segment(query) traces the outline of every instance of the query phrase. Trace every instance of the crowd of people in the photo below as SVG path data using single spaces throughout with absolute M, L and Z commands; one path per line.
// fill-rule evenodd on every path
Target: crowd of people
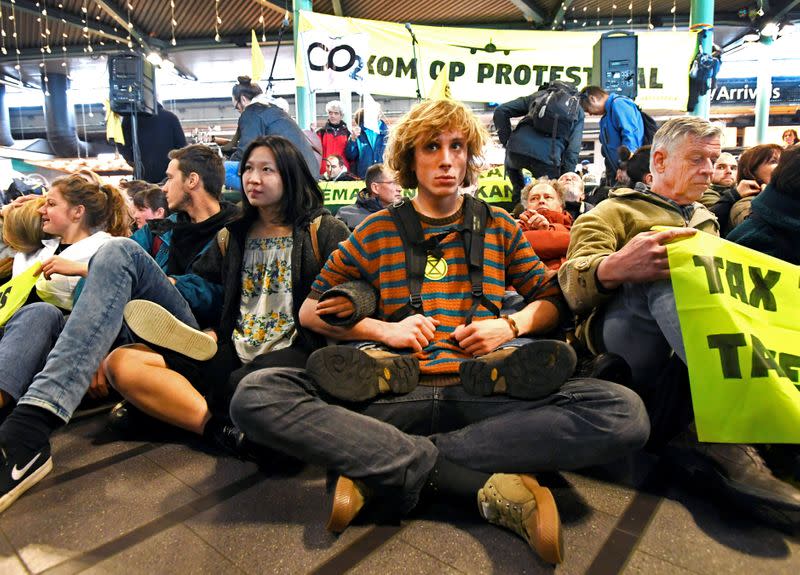
M 765 465 L 759 446 L 700 443 L 694 428 L 685 353 L 664 244 L 699 232 L 718 235 L 798 264 L 800 146 L 755 145 L 738 158 L 721 150 L 721 128 L 697 117 L 678 117 L 665 122 L 649 141 L 637 107 L 594 86 L 573 95 L 573 130 L 543 134 L 531 120 L 512 130 L 509 118 L 528 115 L 538 98 L 523 98 L 498 108 L 496 117 L 520 204 L 511 214 L 463 192 L 476 184 L 488 131 L 466 105 L 448 99 L 417 104 L 391 128 L 382 120 L 368 128 L 361 109 L 348 129 L 338 101 L 327 104 L 328 122 L 316 133 L 308 134 L 244 76 L 233 90 L 233 102 L 242 115 L 232 149 L 243 194 L 238 206 L 221 199 L 227 172 L 222 157 L 208 145 L 194 144 L 169 151 L 163 186 L 131 181 L 121 192 L 90 173 L 56 179 L 46 196 L 24 196 L 0 210 L 4 244 L 14 251 L 14 276 L 40 262 L 41 276 L 28 299 L 5 324 L 0 351 L 0 381 L 0 512 L 51 471 L 50 435 L 70 420 L 83 398 L 122 398 L 110 413 L 109 425 L 120 434 L 136 434 L 158 422 L 192 432 L 226 453 L 267 463 L 287 456 L 321 466 L 337 475 L 328 529 L 342 533 L 367 505 L 396 518 L 433 499 L 475 508 L 476 516 L 517 533 L 547 563 L 564 560 L 557 501 L 536 474 L 608 464 L 643 448 L 665 458 L 728 501 L 760 518 L 797 523 L 800 509 L 800 450 L 785 447 L 781 464 Z M 609 181 L 625 182 L 587 199 L 575 149 L 586 114 L 599 114 Z M 318 179 L 339 180 L 351 172 L 366 183 L 356 202 L 333 217 L 324 207 Z M 531 169 L 535 180 L 525 185 L 521 169 Z

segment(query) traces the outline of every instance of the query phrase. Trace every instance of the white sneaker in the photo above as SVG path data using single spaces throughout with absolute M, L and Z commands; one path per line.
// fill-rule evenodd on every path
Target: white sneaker
M 126 324 L 141 339 L 162 348 L 171 350 L 196 360 L 203 361 L 207 360 L 214 356 L 217 350 L 216 340 L 208 334 L 191 327 L 182 322 L 161 306 L 148 300 L 132 300 L 126 304 L 123 314 Z

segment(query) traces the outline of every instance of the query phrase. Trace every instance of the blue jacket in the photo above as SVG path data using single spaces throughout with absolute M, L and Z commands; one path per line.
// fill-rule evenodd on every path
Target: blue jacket
M 579 159 L 585 115 L 582 109 L 578 108 L 578 117 L 574 124 L 570 133 L 558 135 L 555 139 L 539 132 L 529 123 L 520 121 L 512 133 L 510 119 L 515 117 L 524 116 L 528 113 L 533 99 L 533 95 L 528 95 L 505 103 L 498 106 L 494 113 L 493 120 L 498 132 L 499 139 L 509 152 L 529 157 L 546 164 L 554 164 L 559 167 L 560 173 L 574 171 Z
M 173 239 L 173 226 L 178 223 L 178 214 L 176 213 L 163 220 L 152 220 L 135 232 L 131 238 L 145 249 L 155 260 L 164 273 L 175 279 L 175 286 L 190 306 L 195 316 L 202 325 L 207 324 L 207 319 L 216 316 L 222 304 L 222 287 L 214 284 L 210 284 L 191 272 L 191 266 L 211 245 L 215 241 L 214 237 L 200 245 L 197 251 L 183 274 L 168 274 L 170 246 Z M 238 210 L 233 205 L 226 202 L 221 202 L 222 210 L 218 219 L 218 230 L 238 216 Z M 156 236 L 163 242 L 154 256 L 152 252 Z
M 380 119 L 379 124 L 379 132 L 375 133 L 361 125 L 361 133 L 355 141 L 348 139 L 345 151 L 345 156 L 350 164 L 350 171 L 357 174 L 360 179 L 364 179 L 368 168 L 375 163 L 382 163 L 385 149 L 386 141 L 388 137 L 388 127 L 384 121 Z
M 607 168 L 616 172 L 620 162 L 618 148 L 624 144 L 632 153 L 641 146 L 645 133 L 644 126 L 641 114 L 635 102 L 629 98 L 615 94 L 609 94 L 605 107 L 605 112 L 599 122 L 602 154 L 606 160 Z

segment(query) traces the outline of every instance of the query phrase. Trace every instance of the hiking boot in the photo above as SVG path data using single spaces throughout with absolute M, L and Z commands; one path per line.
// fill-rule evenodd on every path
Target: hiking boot
M 340 476 L 337 482 L 334 494 L 333 503 L 330 517 L 326 527 L 327 530 L 337 534 L 342 532 L 347 528 L 363 507 L 368 497 L 366 488 L 359 483 L 344 476 Z
M 126 323 L 133 333 L 141 339 L 156 346 L 176 352 L 196 360 L 203 361 L 207 360 L 214 356 L 217 350 L 217 344 L 213 337 L 203 332 L 186 325 L 161 306 L 148 300 L 132 300 L 126 304 L 123 314 Z
M 537 554 L 548 563 L 555 564 L 562 562 L 564 553 L 560 517 L 552 494 L 548 488 L 541 486 L 533 476 L 520 474 L 493 474 L 478 493 L 477 500 L 480 514 L 489 522 L 509 529 L 524 538 Z
M 401 355 L 381 350 L 362 350 L 348 346 L 329 346 L 316 351 L 309 357 L 306 368 L 308 373 L 324 391 L 337 398 L 349 401 L 365 401 L 385 393 L 405 394 L 413 390 L 419 382 L 419 360 L 411 355 Z
M 11 456 L 5 448 L 0 445 L 0 512 L 4 511 L 21 495 L 41 480 L 51 471 L 53 466 L 49 443 L 37 452 L 32 452 L 25 450 L 15 456 Z
M 495 394 L 505 394 L 512 397 L 527 399 L 539 399 L 555 393 L 574 372 L 577 360 L 575 352 L 572 347 L 563 341 L 553 340 L 536 340 L 523 346 L 503 348 L 477 358 L 463 362 L 460 366 L 459 373 L 464 390 L 473 395 L 484 396 Z

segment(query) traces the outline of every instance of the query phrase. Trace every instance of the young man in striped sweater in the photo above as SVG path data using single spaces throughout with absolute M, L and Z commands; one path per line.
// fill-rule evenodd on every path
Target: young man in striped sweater
M 423 493 L 461 495 L 478 501 L 478 511 L 485 519 L 518 532 L 546 562 L 560 563 L 563 551 L 558 513 L 551 493 L 529 473 L 580 468 L 609 461 L 643 445 L 650 429 L 638 396 L 617 385 L 596 380 L 568 380 L 575 366 L 574 352 L 565 344 L 552 340 L 538 341 L 514 348 L 501 348 L 520 335 L 546 334 L 558 325 L 560 294 L 556 284 L 508 214 L 459 194 L 459 187 L 473 181 L 477 173 L 476 160 L 488 136 L 476 117 L 461 103 L 445 100 L 419 103 L 395 126 L 387 159 L 403 187 L 417 189 L 410 213 L 422 228 L 425 270 L 417 296 L 407 280 L 416 273 L 405 252 L 400 225 L 389 209 L 370 215 L 330 258 L 301 309 L 300 322 L 326 336 L 343 341 L 370 340 L 370 346 L 333 346 L 320 351 L 309 361 L 308 370 L 275 369 L 259 371 L 242 380 L 231 407 L 231 416 L 249 439 L 340 473 L 329 529 L 342 532 L 368 500 L 405 514 L 415 507 Z M 364 318 L 345 328 L 325 321 L 341 310 L 321 295 L 355 279 L 370 283 L 379 296 L 376 317 Z M 506 285 L 513 285 L 528 304 L 519 312 L 497 318 Z M 483 243 L 473 241 L 481 209 L 488 209 Z M 475 287 L 474 264 L 474 252 L 482 256 L 481 282 Z

